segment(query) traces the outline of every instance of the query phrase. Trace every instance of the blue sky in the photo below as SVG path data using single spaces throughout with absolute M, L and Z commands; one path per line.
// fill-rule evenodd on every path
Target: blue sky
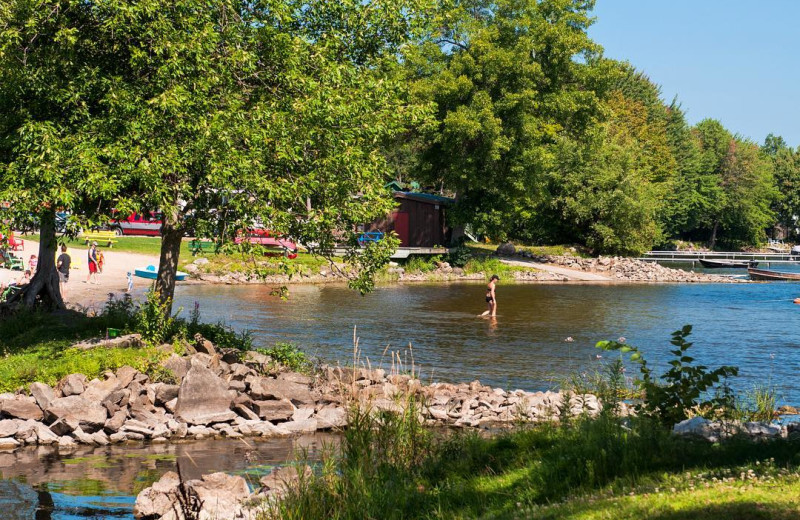
M 662 87 L 662 96 L 668 101 L 676 94 L 691 124 L 706 118 L 716 118 L 731 131 L 761 143 L 769 132 L 783 136 L 791 147 L 800 145 L 800 0 L 598 0 L 595 10 L 596 24 L 588 31 L 592 39 L 603 46 L 607 57 L 628 61 Z

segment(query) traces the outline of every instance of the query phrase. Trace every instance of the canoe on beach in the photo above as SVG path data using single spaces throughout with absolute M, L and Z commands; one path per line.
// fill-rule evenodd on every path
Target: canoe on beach
M 795 273 L 758 269 L 752 268 L 748 268 L 748 274 L 752 280 L 779 281 L 800 281 L 800 273 Z

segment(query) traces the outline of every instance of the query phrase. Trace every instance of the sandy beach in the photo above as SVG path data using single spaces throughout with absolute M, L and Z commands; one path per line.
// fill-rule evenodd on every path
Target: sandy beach
M 97 248 L 104 254 L 104 263 L 103 272 L 97 275 L 97 284 L 85 283 L 88 275 L 87 258 L 87 248 L 70 246 L 67 252 L 72 257 L 72 267 L 69 280 L 65 288 L 65 301 L 71 307 L 79 307 L 91 310 L 99 310 L 110 294 L 120 295 L 124 294 L 127 288 L 127 272 L 152 264 L 158 266 L 159 257 L 147 255 L 116 251 L 112 248 Z M 22 258 L 27 269 L 31 254 L 38 254 L 39 243 L 25 239 L 25 250 L 14 253 Z M 14 280 L 19 280 L 24 272 L 0 268 L 0 281 L 3 285 L 7 285 Z M 139 294 L 150 285 L 150 280 L 134 277 L 134 293 Z

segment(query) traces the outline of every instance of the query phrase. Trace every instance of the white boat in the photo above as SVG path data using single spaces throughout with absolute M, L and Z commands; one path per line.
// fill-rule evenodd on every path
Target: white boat
M 153 265 L 149 265 L 144 268 L 137 268 L 134 272 L 135 276 L 148 279 L 156 279 L 158 274 L 158 268 Z M 186 279 L 189 275 L 188 273 L 177 271 L 175 279 L 178 281 L 182 281 Z

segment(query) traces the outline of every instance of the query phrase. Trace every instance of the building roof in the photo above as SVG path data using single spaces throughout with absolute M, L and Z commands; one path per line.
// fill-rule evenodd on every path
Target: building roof
M 394 191 L 394 197 L 396 198 L 407 199 L 425 203 L 447 205 L 453 204 L 455 200 L 451 198 L 433 194 L 413 192 Z

